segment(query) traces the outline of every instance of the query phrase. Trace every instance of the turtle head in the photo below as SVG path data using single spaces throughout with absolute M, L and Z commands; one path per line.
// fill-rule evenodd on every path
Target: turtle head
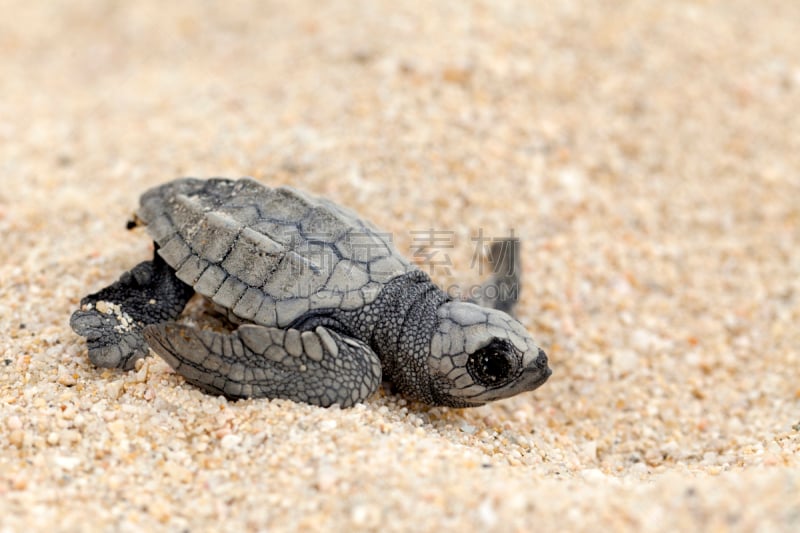
M 439 306 L 437 313 L 438 322 L 431 339 L 428 369 L 431 382 L 431 394 L 437 404 L 458 407 L 478 406 L 487 402 L 510 397 L 517 394 L 536 389 L 548 379 L 551 373 L 545 353 L 534 341 L 522 325 L 506 313 L 461 301 L 448 301 Z

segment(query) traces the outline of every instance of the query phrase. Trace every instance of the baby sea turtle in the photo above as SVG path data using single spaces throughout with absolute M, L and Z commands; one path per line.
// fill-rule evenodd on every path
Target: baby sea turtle
M 269 188 L 250 178 L 236 180 L 182 178 L 151 189 L 142 194 L 135 224 L 144 223 L 155 242 L 154 260 L 141 263 L 108 287 L 84 298 L 69 322 L 74 331 L 87 338 L 89 358 L 96 366 L 128 369 L 151 348 L 189 382 L 206 391 L 232 398 L 260 397 L 289 399 L 324 406 L 350 406 L 367 398 L 386 380 L 405 397 L 429 404 L 462 407 L 476 406 L 537 388 L 551 375 L 546 356 L 519 322 L 498 308 L 509 308 L 516 296 L 491 299 L 489 308 L 451 298 L 431 281 L 429 276 L 398 254 L 387 235 L 351 212 L 323 198 L 316 198 L 288 187 Z M 209 299 L 238 327 L 232 331 L 220 332 L 175 322 L 195 291 Z M 505 272 L 495 279 L 505 283 L 515 273 Z

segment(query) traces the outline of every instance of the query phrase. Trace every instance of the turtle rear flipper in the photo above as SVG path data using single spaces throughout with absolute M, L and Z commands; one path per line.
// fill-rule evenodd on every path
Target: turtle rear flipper
M 142 328 L 147 325 L 177 319 L 194 292 L 192 288 L 178 279 L 173 269 L 156 253 L 153 260 L 140 263 L 130 271 L 125 273 L 114 284 L 81 299 L 81 308 L 73 313 L 70 319 L 70 325 L 75 332 L 87 339 L 89 358 L 95 366 L 127 369 L 131 369 L 137 360 L 147 355 L 148 347 L 142 335 Z
M 189 382 L 208 392 L 223 395 L 232 399 L 255 397 L 291 399 L 325 407 L 336 404 L 346 408 L 364 400 L 377 389 L 381 381 L 381 364 L 377 356 L 365 343 L 320 326 L 311 331 L 272 328 L 246 323 L 230 334 L 198 329 L 187 325 L 170 322 L 151 325 L 144 328 L 144 336 L 151 348 Z
M 75 332 L 86 338 L 89 358 L 93 364 L 99 367 L 129 369 L 133 368 L 135 361 L 147 355 L 149 348 L 142 335 L 141 328 L 135 325 L 130 319 L 120 312 L 118 306 L 109 306 L 103 301 L 99 308 L 104 309 L 108 308 L 111 312 L 104 312 L 88 303 L 71 315 L 70 325 Z

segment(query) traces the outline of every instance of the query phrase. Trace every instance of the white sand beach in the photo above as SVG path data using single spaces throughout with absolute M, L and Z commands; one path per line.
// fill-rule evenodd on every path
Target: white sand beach
M 800 3 L 787 1 L 461 2 L 139 2 L 25 2 L 2 1 L 0 45 L 0 531 L 796 531 L 800 528 Z M 181 176 L 251 176 L 269 185 L 288 184 L 347 206 L 391 234 L 397 247 L 446 287 L 480 284 L 474 237 L 520 236 L 524 281 L 517 315 L 549 355 L 553 376 L 541 389 L 472 410 L 415 405 L 383 389 L 355 409 L 326 409 L 280 400 L 230 401 L 200 393 L 154 354 L 130 372 L 94 368 L 67 320 L 83 296 L 104 287 L 153 252 L 145 231 L 124 229 L 144 189 Z M 435 263 L 421 261 L 420 238 L 432 231 L 443 239 L 434 243 Z

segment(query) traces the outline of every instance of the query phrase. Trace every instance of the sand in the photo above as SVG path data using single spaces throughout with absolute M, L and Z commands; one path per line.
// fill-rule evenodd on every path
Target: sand
M 787 1 L 471 2 L 240 2 L 232 5 L 186 2 L 87 2 L 3 2 L 0 29 L 0 354 L 0 531 L 108 531 L 379 530 L 383 531 L 676 530 L 797 531 L 800 527 L 800 154 L 800 3 Z M 554 375 L 540 390 L 472 410 L 425 407 L 381 391 L 364 404 L 345 411 L 267 400 L 231 402 L 199 393 L 154 356 L 130 373 L 93 368 L 67 320 L 82 296 L 111 282 L 152 251 L 144 232 L 124 229 L 145 188 L 183 176 L 253 176 L 269 184 L 290 184 L 349 206 L 393 235 L 396 244 L 445 286 L 467 287 L 481 281 L 473 237 L 498 238 L 512 231 L 522 239 L 524 276 L 519 317 L 550 355 Z

